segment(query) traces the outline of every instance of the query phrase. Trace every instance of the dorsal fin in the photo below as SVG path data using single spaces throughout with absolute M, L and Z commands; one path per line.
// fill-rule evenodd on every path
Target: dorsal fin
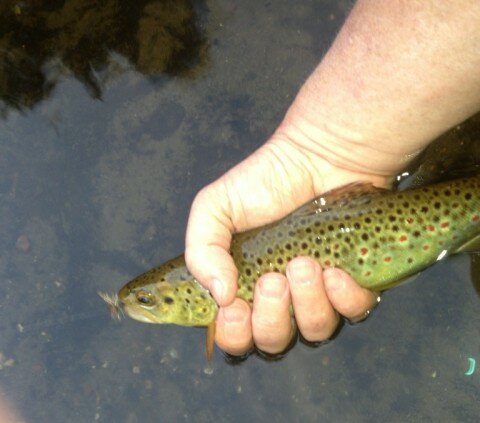
M 331 190 L 321 195 L 315 199 L 307 203 L 296 210 L 293 214 L 297 216 L 302 216 L 315 214 L 329 210 L 333 207 L 346 207 L 350 208 L 365 204 L 371 201 L 372 198 L 383 193 L 391 191 L 384 188 L 375 187 L 372 183 L 362 182 L 354 182 Z

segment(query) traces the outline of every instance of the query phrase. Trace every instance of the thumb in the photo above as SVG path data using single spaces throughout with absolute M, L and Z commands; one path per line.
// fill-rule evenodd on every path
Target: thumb
M 226 306 L 233 302 L 237 289 L 238 272 L 229 251 L 233 228 L 230 219 L 221 211 L 226 209 L 219 202 L 226 198 L 226 195 L 219 195 L 211 184 L 198 193 L 192 205 L 187 228 L 185 257 L 188 268 L 201 284 L 211 292 L 214 298 L 220 306 Z

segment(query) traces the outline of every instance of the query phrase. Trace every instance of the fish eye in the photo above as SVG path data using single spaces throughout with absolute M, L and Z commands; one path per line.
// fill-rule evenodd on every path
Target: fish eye
M 136 293 L 136 297 L 137 301 L 143 305 L 148 306 L 152 306 L 156 303 L 154 297 L 151 292 L 145 291 L 146 290 L 141 290 Z

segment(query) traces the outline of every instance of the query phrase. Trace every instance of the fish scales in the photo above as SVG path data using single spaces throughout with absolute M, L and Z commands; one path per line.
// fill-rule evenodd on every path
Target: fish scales
M 353 204 L 348 207 L 338 207 L 318 213 L 304 214 L 294 213 L 278 223 L 253 231 L 238 234 L 232 241 L 232 255 L 239 270 L 239 296 L 251 302 L 253 289 L 256 279 L 262 274 L 271 271 L 284 273 L 287 262 L 299 254 L 315 257 L 323 267 L 339 267 L 347 271 L 362 286 L 374 289 L 383 289 L 401 278 L 415 273 L 436 261 L 443 251 L 452 252 L 461 246 L 468 238 L 480 232 L 478 222 L 480 210 L 480 178 L 469 178 L 401 192 L 383 191 L 382 195 L 373 195 L 358 204 Z
M 432 264 L 449 253 L 457 252 L 462 245 L 480 234 L 480 175 L 399 192 L 388 191 L 363 184 L 354 184 L 329 192 L 294 212 L 282 220 L 260 228 L 233 235 L 231 253 L 239 271 L 239 288 L 236 295 L 252 304 L 255 283 L 260 275 L 272 271 L 285 273 L 287 262 L 299 255 L 313 256 L 324 268 L 337 267 L 344 269 L 361 285 L 371 289 L 382 290 L 392 286 Z M 181 256 L 136 278 L 120 290 L 119 296 L 127 314 L 136 319 L 156 323 L 173 323 L 191 325 L 206 325 L 215 318 L 217 307 L 212 298 L 189 273 Z

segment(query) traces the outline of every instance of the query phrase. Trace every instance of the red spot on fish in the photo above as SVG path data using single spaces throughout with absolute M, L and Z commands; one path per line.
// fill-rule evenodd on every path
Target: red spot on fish
M 406 222 L 410 224 L 414 222 L 414 218 L 410 217 L 408 217 L 407 219 L 406 217 Z
M 366 247 L 362 247 L 360 250 L 361 255 L 366 255 L 368 253 L 368 249 Z
M 428 231 L 433 231 L 431 232 L 435 231 L 435 227 L 432 225 L 427 225 L 426 228 Z
M 440 226 L 443 228 L 448 228 L 449 226 L 449 222 L 442 222 Z
M 331 266 L 331 261 L 329 260 L 325 260 L 324 265 L 324 266 L 328 267 Z
M 407 241 L 408 237 L 405 235 L 401 235 L 399 239 L 401 241 L 399 242 L 403 242 Z
M 423 245 L 423 250 L 427 251 L 428 249 L 429 251 L 429 247 L 430 248 L 428 244 L 424 244 L 426 245 Z
M 471 220 L 472 222 L 476 222 L 480 220 L 480 216 L 478 215 L 474 215 Z
M 391 256 L 388 256 L 384 257 L 384 262 L 391 262 L 392 258 Z

